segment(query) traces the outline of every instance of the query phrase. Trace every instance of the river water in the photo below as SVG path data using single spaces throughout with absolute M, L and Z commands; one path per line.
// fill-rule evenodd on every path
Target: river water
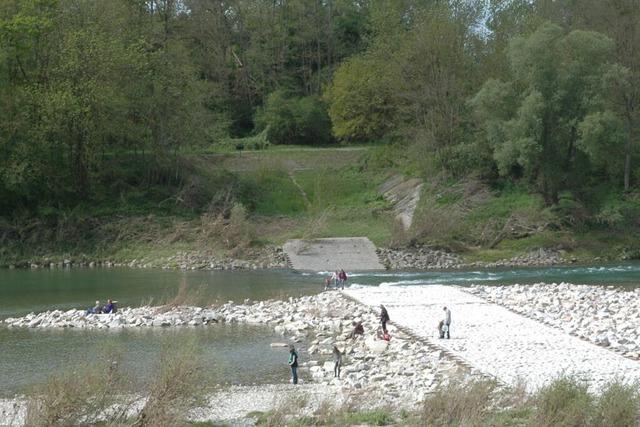
M 96 356 L 113 348 L 120 352 L 125 367 L 143 381 L 148 378 L 163 348 L 191 343 L 197 347 L 199 356 L 210 370 L 212 381 L 218 383 L 245 384 L 283 382 L 287 380 L 286 351 L 281 348 L 271 348 L 270 343 L 284 340 L 268 327 L 245 325 L 216 325 L 204 328 L 100 330 L 90 331 L 67 329 L 61 330 L 11 329 L 0 326 L 0 397 L 23 392 L 45 380 L 51 373 L 70 370 L 95 360 Z M 324 273 L 297 273 L 290 271 L 235 271 L 187 272 L 126 269 L 73 269 L 69 270 L 0 270 L 0 319 L 51 309 L 87 308 L 97 300 L 104 302 L 107 298 L 118 300 L 120 306 L 135 306 L 147 303 L 161 303 L 176 295 L 181 285 L 203 303 L 281 298 L 315 293 L 321 291 Z M 500 285 L 541 282 L 564 282 L 632 287 L 640 286 L 640 263 L 592 267 L 581 266 L 541 268 L 432 272 L 379 272 L 350 274 L 350 286 L 374 286 L 493 283 Z

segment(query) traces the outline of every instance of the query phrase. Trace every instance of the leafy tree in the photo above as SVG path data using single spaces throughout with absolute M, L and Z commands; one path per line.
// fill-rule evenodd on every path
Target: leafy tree
M 282 91 L 274 91 L 268 98 L 264 108 L 260 110 L 256 121 L 261 128 L 266 129 L 269 141 L 275 144 L 325 144 L 331 142 L 330 121 L 323 103 L 316 97 L 311 96 L 305 97 L 292 96 Z
M 589 158 L 598 162 L 605 150 L 598 148 L 601 144 L 610 144 L 614 141 L 603 142 L 598 136 L 600 127 L 605 125 L 610 130 L 619 124 L 606 109 L 603 99 L 607 96 L 602 80 L 612 70 L 611 60 L 614 46 L 610 39 L 599 33 L 575 30 L 567 34 L 556 24 L 544 24 L 530 36 L 514 39 L 509 46 L 510 79 L 506 82 L 489 80 L 470 102 L 483 133 L 493 149 L 493 156 L 502 175 L 516 174 L 520 171 L 537 183 L 539 189 L 549 203 L 557 202 L 559 191 L 578 187 L 590 168 Z
M 371 52 L 346 60 L 336 72 L 332 84 L 326 92 L 325 97 L 329 104 L 328 112 L 333 126 L 333 133 L 337 138 L 349 141 L 359 141 L 377 139 L 383 136 L 395 126 L 394 117 L 395 113 L 393 83 L 395 76 L 393 65 L 384 56 L 381 48 Z

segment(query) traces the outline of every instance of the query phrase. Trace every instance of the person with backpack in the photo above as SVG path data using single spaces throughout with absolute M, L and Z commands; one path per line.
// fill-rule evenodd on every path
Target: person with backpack
M 297 354 L 293 345 L 289 345 L 289 354 L 288 365 L 290 366 L 292 374 L 292 383 L 294 384 L 298 384 L 297 367 L 298 369 L 298 354 Z
M 386 324 L 390 319 L 389 315 L 386 308 L 381 303 L 380 308 L 381 308 L 380 319 L 382 326 L 383 333 L 387 331 L 386 326 Z

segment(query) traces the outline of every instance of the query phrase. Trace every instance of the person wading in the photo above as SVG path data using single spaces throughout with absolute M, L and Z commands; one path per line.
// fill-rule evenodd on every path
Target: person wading
M 298 383 L 297 369 L 298 367 L 298 356 L 293 345 L 289 345 L 289 356 L 288 363 L 291 368 L 292 378 L 293 385 Z

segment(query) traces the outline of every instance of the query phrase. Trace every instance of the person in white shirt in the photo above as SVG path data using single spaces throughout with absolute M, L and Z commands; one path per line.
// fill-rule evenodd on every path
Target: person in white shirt
M 451 316 L 451 312 L 446 306 L 443 308 L 444 314 L 443 325 L 441 334 L 441 338 L 451 339 L 450 338 L 450 332 Z

